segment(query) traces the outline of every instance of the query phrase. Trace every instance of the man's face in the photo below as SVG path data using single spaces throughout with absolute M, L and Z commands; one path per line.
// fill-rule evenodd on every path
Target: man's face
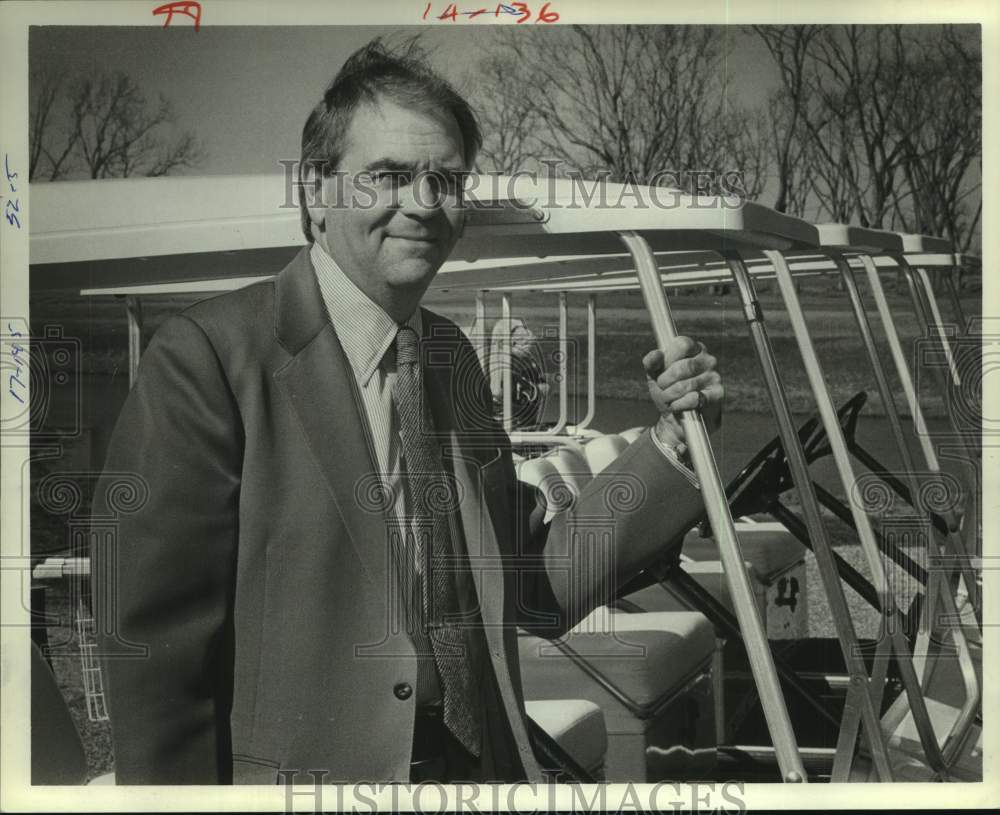
M 313 221 L 322 216 L 326 230 L 317 237 L 350 278 L 375 301 L 384 304 L 408 292 L 420 297 L 452 250 L 461 230 L 464 215 L 460 208 L 460 175 L 465 169 L 462 135 L 451 113 L 432 114 L 402 107 L 384 98 L 375 105 L 363 105 L 356 110 L 345 138 L 346 148 L 337 175 L 324 181 L 324 209 L 313 211 Z M 441 189 L 441 177 L 455 181 Z

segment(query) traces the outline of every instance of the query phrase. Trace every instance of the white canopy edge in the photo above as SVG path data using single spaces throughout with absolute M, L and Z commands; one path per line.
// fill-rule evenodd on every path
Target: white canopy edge
M 31 265 L 301 246 L 306 241 L 301 230 L 297 188 L 281 174 L 198 177 L 190 176 L 72 181 L 32 184 L 30 191 L 31 225 Z M 476 176 L 469 197 L 471 205 L 465 233 L 452 256 L 468 259 L 525 255 L 517 249 L 524 237 L 541 237 L 543 254 L 621 253 L 617 239 L 589 249 L 568 235 L 611 235 L 618 230 L 652 231 L 687 235 L 682 248 L 691 248 L 692 241 L 749 245 L 816 245 L 815 229 L 806 222 L 755 204 L 743 204 L 731 197 L 689 196 L 672 189 L 605 183 L 597 189 L 594 181 L 516 177 Z M 513 246 L 497 244 L 497 238 L 513 238 Z
M 431 290 L 476 290 L 609 291 L 635 289 L 638 284 L 628 255 L 610 256 L 593 255 L 574 258 L 558 257 L 549 259 L 523 258 L 486 262 L 449 261 L 444 265 L 431 286 Z M 704 252 L 679 252 L 657 254 L 664 286 L 695 286 L 732 282 L 732 277 L 723 261 L 713 254 Z M 119 285 L 82 289 L 81 296 L 131 296 L 206 294 L 226 292 L 271 279 L 274 275 L 265 275 L 163 283 Z M 795 277 L 809 277 L 836 272 L 837 267 L 828 257 L 811 253 L 789 256 L 789 267 Z M 953 268 L 953 255 L 922 254 L 912 256 L 911 262 L 914 266 L 929 268 Z M 747 267 L 753 279 L 766 280 L 774 277 L 774 269 L 766 257 L 747 258 Z M 890 256 L 874 256 L 876 267 L 895 270 L 898 266 Z M 860 267 L 860 260 L 849 258 L 851 266 Z

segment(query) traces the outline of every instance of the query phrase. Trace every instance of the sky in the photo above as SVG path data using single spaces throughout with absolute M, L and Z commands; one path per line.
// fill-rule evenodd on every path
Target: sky
M 319 27 L 293 26 L 257 27 L 194 27 L 177 25 L 167 29 L 155 27 L 32 27 L 29 42 L 29 59 L 32 72 L 44 68 L 70 78 L 85 72 L 124 71 L 139 83 L 151 100 L 163 91 L 174 103 L 179 129 L 194 131 L 204 147 L 205 159 L 195 172 L 200 175 L 280 172 L 278 158 L 297 159 L 302 126 L 308 113 L 347 56 L 377 34 L 416 33 L 417 28 L 357 26 Z M 423 28 L 428 46 L 434 47 L 433 63 L 461 91 L 470 92 L 477 80 L 479 59 L 498 27 L 478 25 Z M 734 54 L 730 67 L 732 97 L 755 107 L 778 81 L 769 56 L 755 38 L 732 27 Z

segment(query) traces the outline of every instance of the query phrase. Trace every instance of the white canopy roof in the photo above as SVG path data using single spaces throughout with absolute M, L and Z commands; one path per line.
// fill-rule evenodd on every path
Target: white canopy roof
M 792 249 L 859 241 L 880 233 L 885 250 L 902 250 L 900 236 L 832 225 L 819 227 L 761 206 L 724 197 L 693 197 L 671 189 L 564 179 L 533 179 L 526 177 L 476 176 L 470 180 L 470 207 L 463 236 L 435 282 L 435 288 L 551 287 L 562 282 L 573 287 L 623 285 L 632 265 L 617 233 L 624 230 L 642 233 L 677 286 L 729 277 L 711 249 Z M 259 176 L 163 177 L 33 184 L 30 191 L 32 285 L 41 288 L 69 287 L 88 291 L 215 291 L 233 288 L 273 275 L 304 245 L 295 186 L 281 174 Z

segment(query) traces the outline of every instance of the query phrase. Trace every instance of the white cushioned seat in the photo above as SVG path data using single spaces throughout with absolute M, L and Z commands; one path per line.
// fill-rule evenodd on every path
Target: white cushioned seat
M 770 582 L 778 575 L 803 561 L 807 550 L 799 540 L 781 524 L 776 522 L 747 523 L 738 521 L 735 526 L 742 554 L 753 575 L 762 582 Z M 684 538 L 683 554 L 699 562 L 719 559 L 718 546 L 713 538 L 702 538 L 696 530 L 692 530 Z
M 807 636 L 809 629 L 805 547 L 780 524 L 762 523 L 755 524 L 737 523 L 736 530 L 760 615 L 764 621 L 769 638 L 789 640 Z M 685 536 L 682 553 L 693 559 L 682 562 L 682 567 L 698 584 L 731 612 L 734 608 L 715 539 L 700 537 L 696 529 Z M 669 583 L 666 588 L 655 584 L 623 598 L 642 612 L 675 611 L 691 607 Z
M 710 657 L 715 645 L 715 634 L 708 620 L 700 612 L 686 611 L 639 614 L 618 614 L 602 606 L 578 624 L 565 639 L 565 644 L 590 661 L 593 670 L 608 680 L 636 709 L 647 713 L 695 672 L 698 666 Z M 523 664 L 525 656 L 545 662 L 561 659 L 563 655 L 552 643 L 530 635 L 521 635 L 520 648 Z
M 629 444 L 630 444 L 637 440 L 641 434 L 647 429 L 643 427 L 634 427 L 622 431 L 619 435 Z
M 580 699 L 528 700 L 526 706 L 527 714 L 579 764 L 599 779 L 603 778 L 603 770 L 607 744 L 607 732 L 603 713 L 599 706 L 589 701 Z
M 599 705 L 604 713 L 608 734 L 606 776 L 609 781 L 654 781 L 710 766 L 715 763 L 715 729 L 711 662 L 716 646 L 715 630 L 701 613 L 689 611 L 641 614 L 619 614 L 602 607 L 583 621 L 559 643 L 566 649 L 522 631 L 519 640 L 522 680 L 527 700 L 582 698 Z
M 568 446 L 561 446 L 547 454 L 544 458 L 552 463 L 561 475 L 566 483 L 578 494 L 592 478 L 592 472 L 585 456 L 576 449 Z
M 630 444 L 619 435 L 610 434 L 592 439 L 584 445 L 583 452 L 592 475 L 597 475 L 613 462 Z

